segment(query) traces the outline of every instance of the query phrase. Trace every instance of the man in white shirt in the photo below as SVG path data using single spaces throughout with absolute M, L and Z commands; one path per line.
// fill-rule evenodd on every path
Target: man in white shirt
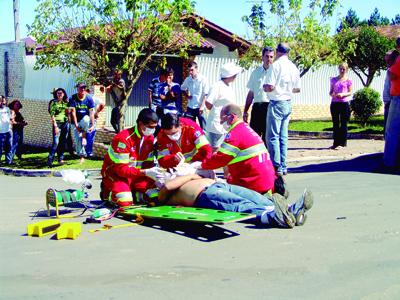
M 260 135 L 265 145 L 266 143 L 265 137 L 266 133 L 266 124 L 269 100 L 266 93 L 264 92 L 263 85 L 264 84 L 268 68 L 273 62 L 275 54 L 274 53 L 274 49 L 271 47 L 265 47 L 262 51 L 262 58 L 263 64 L 255 69 L 251 74 L 249 80 L 247 84 L 247 88 L 249 89 L 246 99 L 243 116 L 243 120 L 248 123 L 248 110 L 253 103 L 253 105 L 251 113 L 250 126 L 258 135 Z
M 191 119 L 196 122 L 196 117 L 198 120 L 201 128 L 204 129 L 206 123 L 203 114 L 205 103 L 206 98 L 209 92 L 209 85 L 206 77 L 198 72 L 198 67 L 197 63 L 193 61 L 188 64 L 189 74 L 191 75 L 186 78 L 181 86 L 181 89 L 184 93 L 188 99 L 188 104 L 186 114 L 185 116 Z
M 291 113 L 291 100 L 293 93 L 300 93 L 300 73 L 297 67 L 289 60 L 288 55 L 290 49 L 287 43 L 281 43 L 277 46 L 276 53 L 276 60 L 267 71 L 264 87 L 264 91 L 268 93 L 268 97 L 270 100 L 267 116 L 267 144 L 270 155 L 278 175 L 287 175 L 287 168 L 286 161 L 288 144 L 288 133 L 289 117 Z
M 233 63 L 226 63 L 221 67 L 220 72 L 221 80 L 218 81 L 213 85 L 205 103 L 206 108 L 210 110 L 206 124 L 206 133 L 213 150 L 216 151 L 223 142 L 226 131 L 220 121 L 220 113 L 223 107 L 228 104 L 234 104 L 235 97 L 234 92 L 230 85 L 234 81 L 236 77 L 242 70 L 242 68 Z

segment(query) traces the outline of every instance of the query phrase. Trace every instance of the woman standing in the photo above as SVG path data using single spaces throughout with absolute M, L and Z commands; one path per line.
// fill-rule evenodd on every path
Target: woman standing
M 68 133 L 69 133 L 68 110 L 68 98 L 66 93 L 64 89 L 58 87 L 53 93 L 54 99 L 50 101 L 49 106 L 49 111 L 51 118 L 52 131 L 53 139 L 53 143 L 49 155 L 47 163 L 49 167 L 52 167 L 56 151 L 57 152 L 59 164 L 64 164 L 64 155 Z
M 352 80 L 347 77 L 348 65 L 347 63 L 343 63 L 339 65 L 339 75 L 330 79 L 330 95 L 332 98 L 330 109 L 333 125 L 333 145 L 329 148 L 336 150 L 347 146 L 347 124 L 349 120 L 350 116 L 350 110 L 349 97 L 352 93 Z
M 23 159 L 22 158 L 23 150 L 23 135 L 24 127 L 28 124 L 24 119 L 24 118 L 19 110 L 23 108 L 22 103 L 18 100 L 14 100 L 9 104 L 9 108 L 14 111 L 15 118 L 12 127 L 13 136 L 12 149 L 12 158 L 13 156 L 13 159 L 16 154 L 19 160 Z

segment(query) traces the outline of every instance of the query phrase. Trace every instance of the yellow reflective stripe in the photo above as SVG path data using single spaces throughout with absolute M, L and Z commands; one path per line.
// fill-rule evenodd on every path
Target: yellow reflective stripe
M 228 128 L 228 132 L 229 132 L 239 124 L 243 122 L 244 121 L 239 121 L 233 124 Z
M 223 142 L 221 146 L 218 150 L 218 151 L 231 156 L 235 157 L 242 151 L 239 148 L 232 145 L 226 142 Z
M 167 148 L 165 149 L 164 149 L 158 152 L 158 157 L 162 157 L 170 154 L 169 149 Z
M 117 153 L 113 150 L 111 146 L 109 146 L 108 151 L 109 156 L 112 161 L 117 164 L 126 164 L 130 162 L 129 157 L 129 153 Z
M 267 154 L 268 152 L 264 144 L 258 144 L 243 150 L 238 154 L 239 155 L 227 164 L 229 165 L 242 161 L 246 160 L 259 155 L 262 154 Z
M 133 201 L 132 194 L 131 192 L 120 192 L 116 194 L 115 195 L 116 199 L 117 197 L 117 202 L 122 202 Z
M 192 157 L 194 156 L 197 151 L 197 149 L 195 148 L 193 148 L 192 151 L 185 153 L 183 153 L 183 154 L 185 158 L 186 163 L 187 161 L 191 161 Z
M 196 148 L 198 149 L 205 145 L 209 144 L 208 140 L 207 139 L 204 135 L 200 135 L 195 141 Z

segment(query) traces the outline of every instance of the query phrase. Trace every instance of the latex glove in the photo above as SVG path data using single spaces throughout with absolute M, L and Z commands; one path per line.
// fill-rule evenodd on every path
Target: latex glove
M 195 169 L 198 170 L 196 169 L 201 169 L 202 163 L 201 161 L 196 161 L 192 163 L 191 162 L 190 166 Z
M 185 159 L 184 155 L 180 152 L 179 152 L 175 154 L 175 158 L 178 162 L 177 166 L 180 166 L 185 163 Z
M 174 168 L 174 174 L 179 177 L 179 176 L 194 175 L 196 171 L 191 165 L 185 163 L 180 166 Z
M 145 175 L 150 178 L 156 181 L 160 178 L 162 178 L 164 177 L 164 173 L 162 169 L 158 167 L 152 167 L 154 168 L 146 169 L 145 170 Z

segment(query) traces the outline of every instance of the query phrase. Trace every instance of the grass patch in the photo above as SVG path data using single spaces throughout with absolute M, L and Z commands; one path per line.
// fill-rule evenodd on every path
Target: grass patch
M 297 131 L 314 132 L 333 132 L 332 121 L 330 120 L 308 120 L 306 121 L 291 121 L 289 124 L 289 130 Z M 366 126 L 362 127 L 361 123 L 356 121 L 352 119 L 348 124 L 348 131 L 351 133 L 356 133 L 379 134 L 383 134 L 383 126 L 384 120 L 383 116 L 373 116 Z
M 52 168 L 49 168 L 47 165 L 48 154 L 49 150 L 44 148 L 39 148 L 35 147 L 25 146 L 25 154 L 22 155 L 22 160 L 19 160 L 16 156 L 13 160 L 14 164 L 11 168 L 18 169 L 49 169 L 53 170 L 74 169 L 100 169 L 103 163 L 103 159 L 85 159 L 85 163 L 81 164 L 78 156 L 71 156 L 70 154 L 66 153 L 64 157 L 65 165 L 58 165 L 57 155 Z M 3 160 L 1 166 L 6 167 Z

